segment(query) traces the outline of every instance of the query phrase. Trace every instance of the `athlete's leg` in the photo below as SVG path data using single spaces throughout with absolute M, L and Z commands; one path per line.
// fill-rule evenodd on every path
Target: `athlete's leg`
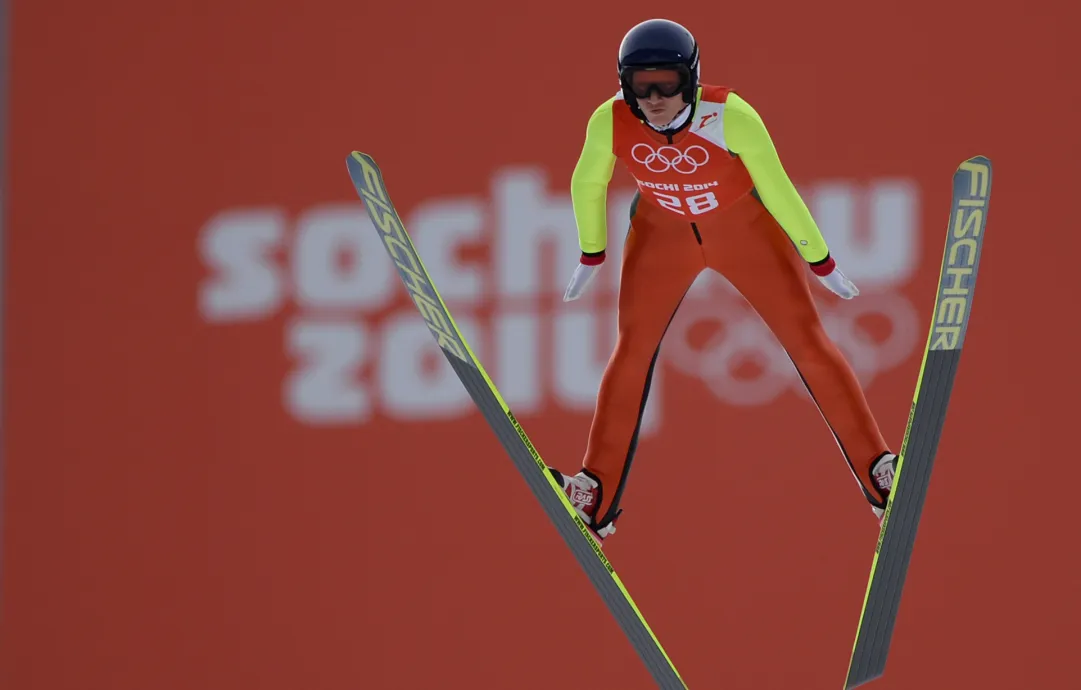
M 688 222 L 658 221 L 659 211 L 645 207 L 632 214 L 631 225 L 624 249 L 618 305 L 618 329 L 616 345 L 601 379 L 596 407 L 583 462 L 584 471 L 600 484 L 594 522 L 596 529 L 604 528 L 615 517 L 635 451 L 640 425 L 661 340 L 683 297 L 705 265 L 703 250 Z
M 752 196 L 737 203 L 724 221 L 702 233 L 708 266 L 723 275 L 738 289 L 767 325 L 787 352 L 812 397 L 835 436 L 852 470 L 863 486 L 869 501 L 876 503 L 881 499 L 870 473 L 871 464 L 889 450 L 867 402 L 856 375 L 838 348 L 825 332 L 810 290 L 807 267 L 788 237 L 770 213 Z

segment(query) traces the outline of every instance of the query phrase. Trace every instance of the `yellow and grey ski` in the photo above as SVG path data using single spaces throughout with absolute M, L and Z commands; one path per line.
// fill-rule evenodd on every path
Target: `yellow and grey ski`
M 846 690 L 868 682 L 883 675 L 908 568 L 956 373 L 971 316 L 972 302 L 987 219 L 991 188 L 992 167 L 989 158 L 978 156 L 967 160 L 958 167 L 953 178 L 953 199 L 932 319 L 889 498 L 877 543 L 845 685 Z
M 686 689 L 685 684 L 610 563 L 547 469 L 546 465 L 461 333 L 423 264 L 389 196 L 380 169 L 371 157 L 355 150 L 347 158 L 348 173 L 373 222 L 409 294 L 442 351 L 508 455 L 586 573 L 661 689 Z

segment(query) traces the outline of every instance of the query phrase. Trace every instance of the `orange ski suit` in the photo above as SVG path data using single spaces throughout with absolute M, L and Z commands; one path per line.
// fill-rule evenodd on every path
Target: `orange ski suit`
M 615 519 L 633 459 L 645 403 L 662 338 L 686 292 L 703 269 L 718 271 L 744 296 L 786 350 L 869 500 L 879 502 L 866 468 L 888 449 L 852 369 L 823 329 L 809 286 L 808 268 L 822 276 L 834 267 L 829 251 L 810 214 L 784 172 L 762 121 L 748 103 L 728 88 L 702 84 L 688 124 L 673 135 L 663 135 L 638 118 L 618 94 L 598 107 L 589 120 L 585 142 L 570 185 L 584 264 L 603 262 L 606 243 L 606 192 L 616 159 L 621 160 L 638 184 L 622 259 L 617 342 L 603 376 L 582 468 L 601 484 L 594 529 L 601 529 Z

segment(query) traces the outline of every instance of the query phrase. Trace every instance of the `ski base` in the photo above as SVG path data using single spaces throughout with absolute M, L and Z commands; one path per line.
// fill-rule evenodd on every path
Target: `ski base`
M 348 172 L 357 193 L 363 202 L 409 294 L 440 348 L 497 438 L 615 618 L 661 690 L 686 690 L 685 684 L 608 560 L 548 470 L 545 463 L 459 330 L 423 264 L 389 196 L 379 167 L 369 155 L 354 150 L 346 159 Z
M 932 320 L 895 473 L 892 491 L 885 510 L 846 680 L 845 690 L 857 687 L 883 675 L 908 569 L 970 317 L 990 198 L 992 169 L 989 158 L 978 156 L 967 160 L 958 167 L 953 178 L 953 200 Z

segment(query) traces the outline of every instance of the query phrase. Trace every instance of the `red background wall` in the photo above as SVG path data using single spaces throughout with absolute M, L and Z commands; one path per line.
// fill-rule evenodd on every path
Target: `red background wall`
M 14 3 L 4 334 L 4 490 L 0 686 L 15 689 L 255 688 L 651 687 L 647 673 L 478 415 L 408 421 L 377 399 L 381 330 L 393 314 L 409 317 L 399 285 L 377 310 L 309 309 L 289 296 L 264 317 L 215 322 L 199 302 L 215 272 L 204 251 L 210 221 L 231 208 L 277 209 L 281 239 L 267 251 L 286 291 L 296 287 L 294 241 L 304 212 L 327 203 L 363 214 L 344 170 L 351 149 L 373 153 L 406 220 L 423 200 L 489 195 L 492 175 L 510 165 L 540 166 L 551 194 L 565 194 L 589 112 L 616 90 L 615 54 L 624 31 L 657 10 L 636 0 L 609 7 L 558 0 L 525 5 L 516 17 L 507 3 L 362 3 L 341 1 L 54 2 Z M 1077 382 L 1075 186 L 1078 180 L 1076 7 L 1064 2 L 990 5 L 943 2 L 787 2 L 685 6 L 665 15 L 688 25 L 701 41 L 704 80 L 735 86 L 763 115 L 793 180 L 906 178 L 920 190 L 918 269 L 895 290 L 916 306 L 919 343 L 929 320 L 953 168 L 968 155 L 987 154 L 995 164 L 994 192 L 975 310 L 882 689 L 1068 687 L 1081 603 L 1072 475 Z M 816 411 L 793 389 L 758 407 L 726 404 L 672 363 L 665 373 L 660 428 L 641 444 L 619 531 L 606 550 L 690 687 L 834 688 L 843 681 L 877 530 Z M 330 424 L 299 421 L 283 403 L 297 358 L 287 332 L 298 319 L 364 325 L 364 364 L 346 371 L 371 395 L 370 417 Z M 590 420 L 589 404 L 570 408 L 547 394 L 519 417 L 548 461 L 570 471 L 579 462 Z M 919 360 L 915 351 L 869 384 L 868 396 L 889 440 L 898 446 Z M 526 300 L 547 349 L 574 254 L 564 252 L 543 271 L 545 289 Z M 494 272 L 491 218 L 481 238 L 458 259 Z M 484 292 L 468 313 L 485 324 L 505 298 Z M 600 288 L 591 313 L 610 318 L 613 296 Z M 548 392 L 556 375 L 547 354 L 537 375 Z M 385 256 L 342 257 L 379 271 Z M 593 356 L 603 362 L 611 342 L 598 335 Z M 442 367 L 432 344 L 429 375 Z

